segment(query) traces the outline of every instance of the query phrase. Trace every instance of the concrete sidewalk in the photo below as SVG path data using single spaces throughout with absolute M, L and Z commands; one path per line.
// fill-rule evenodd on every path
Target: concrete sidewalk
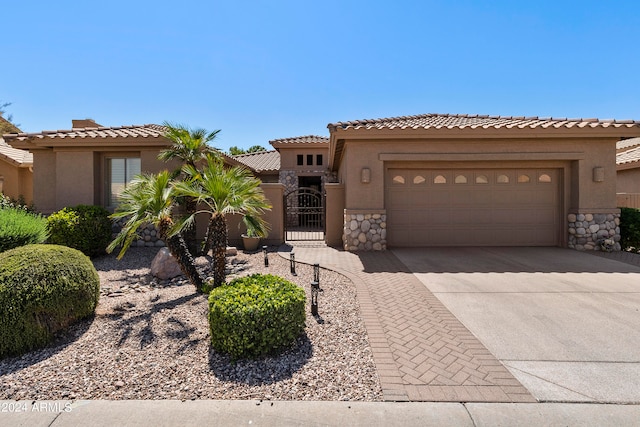
M 148 426 L 201 426 L 205 425 L 300 426 L 467 426 L 471 427 L 492 426 L 600 426 L 606 425 L 625 426 L 637 425 L 640 418 L 640 405 L 552 404 L 440 403 L 418 402 L 374 402 L 224 401 L 200 401 L 76 401 L 24 402 L 0 401 L 0 426 L 55 427 Z M 17 413 L 16 405 L 25 410 Z

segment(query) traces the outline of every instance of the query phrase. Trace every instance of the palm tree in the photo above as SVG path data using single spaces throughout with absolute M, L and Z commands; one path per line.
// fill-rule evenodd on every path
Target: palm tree
M 221 159 L 208 155 L 206 164 L 200 171 L 190 166 L 185 166 L 184 173 L 194 179 L 190 182 L 183 182 L 176 184 L 177 191 L 183 195 L 193 198 L 207 206 L 207 211 L 210 215 L 205 245 L 210 244 L 213 251 L 212 263 L 213 277 L 213 288 L 221 285 L 226 281 L 225 270 L 225 255 L 227 244 L 227 226 L 226 215 L 233 214 L 249 215 L 253 220 L 258 222 L 262 227 L 267 227 L 260 215 L 271 208 L 260 187 L 261 181 L 253 176 L 250 171 L 242 167 L 225 168 Z
M 210 132 L 200 128 L 192 129 L 184 125 L 174 124 L 164 121 L 163 126 L 165 127 L 164 136 L 172 142 L 172 145 L 159 153 L 158 158 L 166 162 L 175 159 L 179 160 L 183 165 L 187 165 L 194 169 L 197 168 L 197 164 L 203 160 L 209 155 L 215 155 L 219 156 L 219 151 L 208 144 L 215 139 L 220 130 L 215 130 Z M 190 252 L 195 256 L 198 252 L 195 226 L 186 229 L 184 233 Z M 183 202 L 186 217 L 193 215 L 197 208 L 194 200 L 187 196 Z M 176 176 L 183 169 L 181 168 L 176 172 Z
M 137 230 L 142 226 L 149 223 L 155 225 L 159 232 L 159 236 L 166 244 L 170 252 L 177 261 L 182 271 L 198 291 L 204 291 L 204 280 L 196 268 L 195 263 L 180 232 L 193 219 L 192 215 L 177 223 L 173 219 L 172 214 L 176 204 L 175 182 L 171 178 L 171 174 L 166 170 L 157 174 L 147 174 L 137 175 L 124 190 L 119 199 L 119 205 L 116 211 L 111 217 L 117 219 L 126 218 L 126 222 L 120 232 L 106 250 L 110 253 L 119 245 L 122 245 L 117 259 L 121 259 L 137 235 Z

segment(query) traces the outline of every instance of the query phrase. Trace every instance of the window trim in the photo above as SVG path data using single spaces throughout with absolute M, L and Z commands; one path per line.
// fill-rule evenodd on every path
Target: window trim
M 112 169 L 111 165 L 113 160 L 124 160 L 124 189 L 134 176 L 142 172 L 142 161 L 141 156 L 137 153 L 130 155 L 117 155 L 119 154 L 108 155 L 104 157 L 104 172 L 103 180 L 104 184 L 102 202 L 104 207 L 108 210 L 115 210 L 118 204 L 112 204 Z M 138 172 L 134 171 L 127 177 L 129 168 L 128 168 L 127 163 L 132 160 L 136 160 L 140 163 Z

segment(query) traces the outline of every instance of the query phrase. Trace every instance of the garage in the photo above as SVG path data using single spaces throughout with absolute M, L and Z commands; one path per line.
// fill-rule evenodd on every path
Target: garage
M 516 169 L 512 168 L 479 169 L 387 168 L 385 174 L 385 205 L 387 209 L 387 242 L 389 246 L 559 246 L 562 229 L 561 223 L 560 169 Z

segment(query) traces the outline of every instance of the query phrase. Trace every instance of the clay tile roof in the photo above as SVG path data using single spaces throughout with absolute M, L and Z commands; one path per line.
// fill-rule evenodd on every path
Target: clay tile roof
M 279 171 L 280 167 L 280 155 L 278 151 L 273 150 L 269 151 L 264 151 L 233 156 L 232 158 L 241 163 L 258 172 Z
M 270 144 L 290 144 L 311 143 L 315 144 L 320 143 L 324 143 L 329 144 L 329 138 L 321 136 L 313 135 L 309 135 L 307 136 L 303 136 L 288 138 L 277 139 L 269 141 Z
M 635 147 L 625 151 L 616 154 L 616 162 L 618 166 L 633 163 L 640 161 L 640 146 L 635 146 Z
M 26 150 L 17 149 L 12 147 L 0 138 L 0 158 L 19 166 L 27 167 L 33 165 L 33 154 Z
M 333 123 L 327 126 L 331 129 L 416 129 L 443 129 L 482 128 L 487 129 L 492 128 L 496 129 L 505 128 L 568 128 L 577 127 L 581 128 L 612 127 L 616 128 L 625 127 L 640 127 L 640 122 L 631 120 L 602 120 L 591 118 L 584 119 L 579 118 L 527 117 L 503 116 L 431 114 L 350 121 Z
M 162 137 L 164 131 L 164 127 L 156 124 L 147 124 L 145 125 L 136 125 L 112 127 L 104 127 L 76 128 L 68 130 L 63 130 L 43 131 L 39 133 L 13 133 L 3 135 L 6 141 L 18 140 L 19 141 L 50 138 L 97 138 L 130 137 L 134 138 L 139 137 Z
M 630 138 L 628 139 L 622 140 L 617 142 L 616 147 L 617 150 L 623 150 L 638 146 L 640 146 L 640 138 Z

